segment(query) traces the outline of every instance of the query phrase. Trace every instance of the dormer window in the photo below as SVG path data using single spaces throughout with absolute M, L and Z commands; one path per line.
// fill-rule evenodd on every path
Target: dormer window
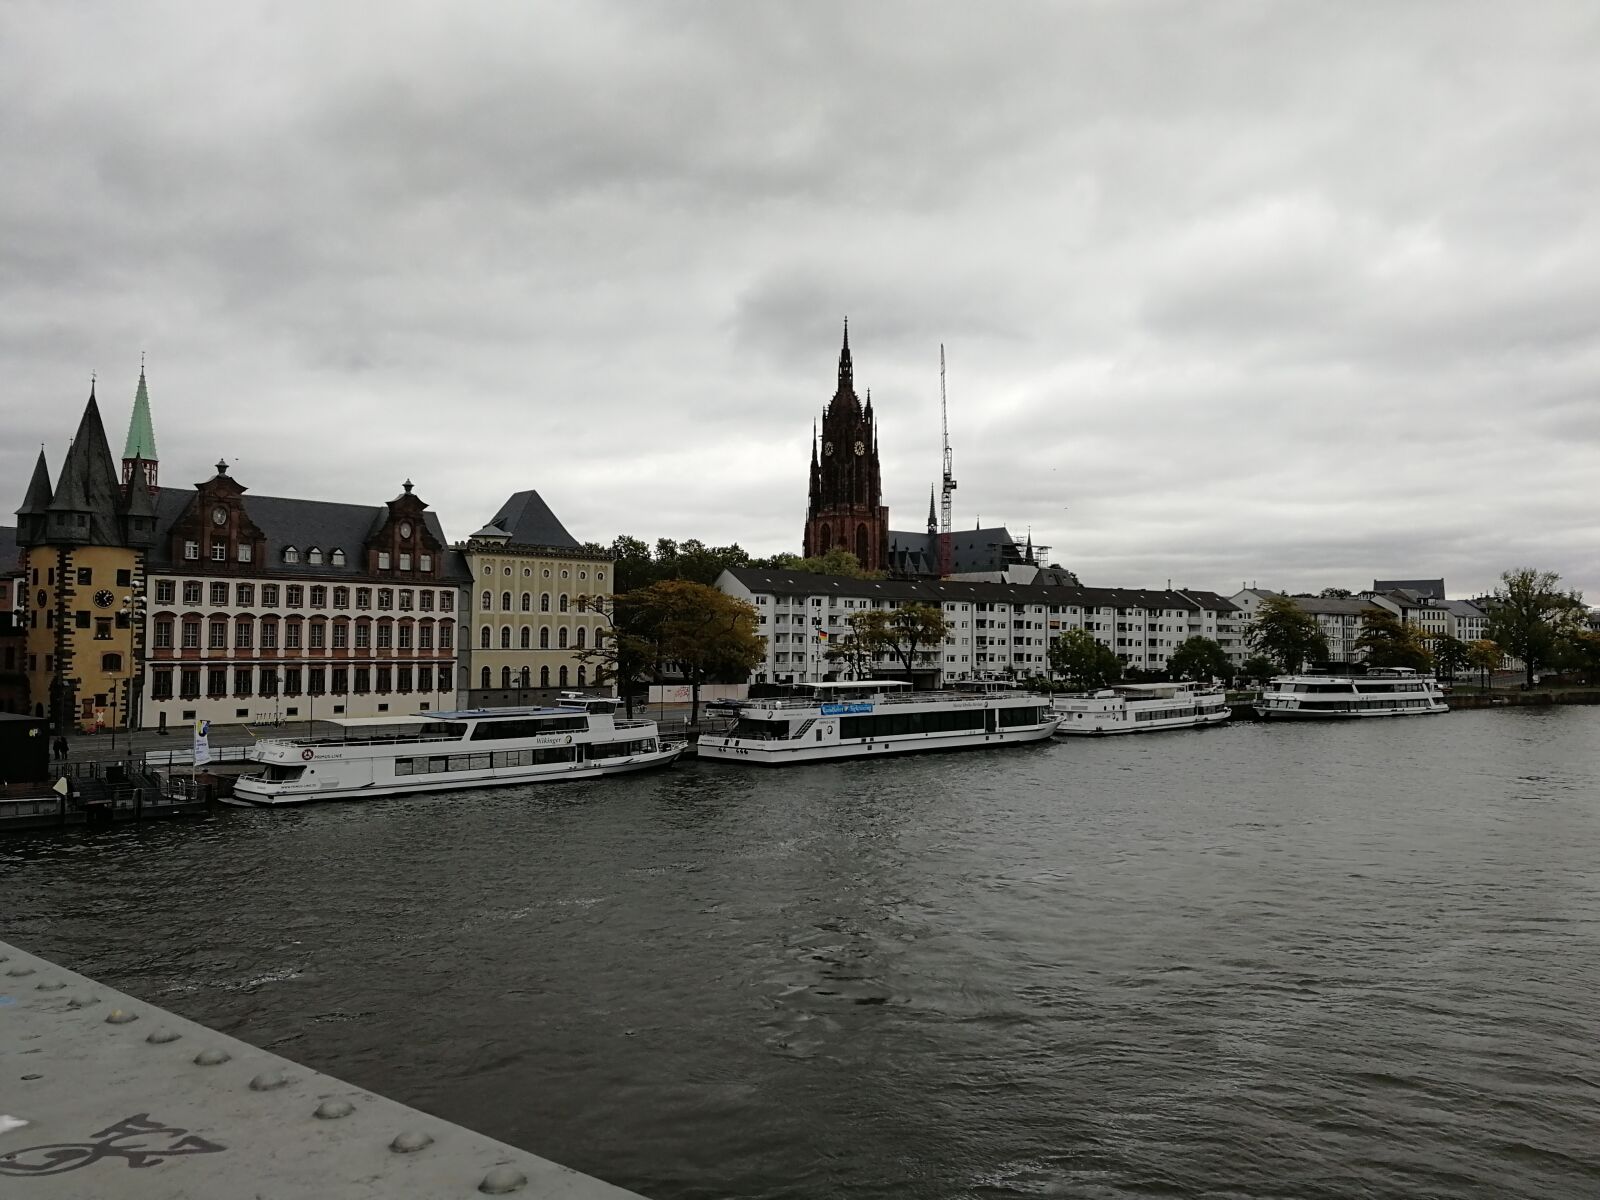
M 286 563 L 299 563 L 299 550 L 294 546 L 290 545 L 283 548 L 283 561 Z
M 187 560 L 198 560 L 200 551 L 199 542 L 194 540 L 186 540 L 184 543 L 184 558 Z
M 391 557 L 389 552 L 381 550 L 378 554 L 378 570 L 389 570 L 391 563 Z
M 241 563 L 250 563 L 252 560 L 252 547 L 246 543 L 242 543 L 238 548 L 238 561 Z
M 346 559 L 344 550 L 336 548 L 331 553 L 330 560 L 332 565 L 339 566 L 345 565 Z
M 432 559 L 430 554 L 423 554 L 419 556 L 419 570 L 424 573 L 430 573 L 432 570 Z
M 226 562 L 228 548 L 226 542 L 216 541 L 211 544 L 211 560 L 219 562 Z
M 323 561 L 323 554 L 320 548 L 316 547 L 311 547 L 307 553 L 307 564 L 320 565 Z
M 411 571 L 411 554 L 402 551 L 399 555 L 399 569 L 402 571 Z

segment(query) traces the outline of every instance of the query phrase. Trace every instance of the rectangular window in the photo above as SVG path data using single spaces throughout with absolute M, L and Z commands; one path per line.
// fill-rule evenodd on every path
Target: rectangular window
M 184 558 L 187 560 L 198 560 L 200 556 L 199 553 L 199 541 L 189 540 L 184 541 Z
M 156 623 L 154 643 L 157 648 L 172 648 L 172 621 L 161 621 Z
M 263 584 L 261 588 L 261 603 L 263 607 L 272 608 L 279 606 L 279 584 Z
M 424 623 L 420 628 L 418 632 L 418 648 L 424 650 L 431 650 L 433 647 L 433 627 L 429 624 Z
M 390 553 L 386 551 L 380 551 L 377 556 L 378 560 L 378 570 L 389 570 L 391 563 Z
M 311 667 L 309 671 L 308 694 L 315 696 L 325 694 L 325 684 L 326 670 L 322 667 Z
M 226 694 L 227 686 L 227 670 L 223 668 L 212 668 L 207 671 L 207 695 L 211 697 L 219 697 Z
M 339 667 L 332 670 L 332 692 L 337 695 L 343 695 L 348 693 L 348 668 Z
M 83 586 L 88 586 L 92 584 L 92 568 L 84 567 L 76 569 L 76 577 L 78 585 Z
M 417 691 L 422 692 L 433 692 L 433 668 L 429 666 L 422 666 L 417 669 Z
M 432 559 L 430 554 L 423 554 L 419 556 L 419 570 L 424 573 L 430 573 L 432 570 Z
M 156 603 L 161 604 L 170 604 L 175 602 L 175 585 L 173 580 L 157 580 L 156 585 Z
M 453 649 L 453 626 L 448 624 L 441 624 L 439 634 L 439 644 L 441 649 L 446 650 Z
M 398 634 L 398 647 L 403 650 L 408 650 L 412 648 L 412 627 L 408 624 L 403 624 L 399 627 Z
M 228 558 L 228 547 L 226 541 L 214 541 L 211 545 L 211 551 L 210 556 L 213 561 L 222 562 L 226 562 Z
M 326 626 L 321 620 L 310 623 L 310 648 L 315 649 L 325 648 Z
M 202 601 L 202 584 L 198 581 L 185 581 L 183 585 L 183 604 L 188 605 L 199 605 Z
M 371 622 L 363 621 L 356 625 L 356 647 L 362 649 L 370 648 L 371 642 Z
M 253 641 L 253 627 L 252 622 L 245 620 L 240 620 L 235 627 L 235 648 L 248 649 L 252 647 Z
M 285 649 L 300 649 L 302 644 L 302 624 L 296 621 L 287 623 L 285 629 Z
M 209 589 L 209 604 L 216 606 L 226 606 L 229 601 L 229 585 L 224 582 L 212 582 Z
M 310 589 L 310 607 L 315 608 L 325 608 L 327 604 L 327 588 L 323 585 L 313 585 Z
M 252 561 L 252 547 L 247 543 L 238 545 L 237 556 L 239 563 L 248 563 Z
M 387 649 L 392 647 L 393 635 L 393 631 L 392 627 L 389 623 L 385 622 L 379 625 L 378 630 L 378 640 L 377 644 L 379 648 Z
M 173 676 L 172 669 L 154 671 L 152 682 L 152 700 L 167 700 L 172 698 Z
M 226 649 L 228 625 L 226 621 L 213 621 L 209 627 L 208 647 L 214 649 Z
M 431 591 L 424 591 L 419 594 L 419 607 L 421 611 L 430 612 L 434 610 L 434 593 Z
M 355 604 L 358 609 L 370 609 L 372 605 L 372 589 L 369 587 L 358 587 L 355 592 Z
M 278 673 L 275 667 L 262 667 L 261 671 L 260 686 L 260 694 L 264 696 L 274 696 L 278 694 Z
M 411 691 L 412 677 L 412 668 L 406 664 L 397 668 L 397 691 L 407 693 Z
M 262 621 L 260 635 L 260 644 L 262 649 L 276 649 L 278 641 L 278 622 L 274 620 Z
M 387 611 L 393 608 L 393 590 L 388 588 L 379 588 L 377 595 L 377 606 L 380 611 Z
M 399 593 L 399 607 L 400 611 L 411 611 L 413 608 L 414 593 L 409 590 L 404 590 Z
M 235 668 L 234 677 L 234 696 L 248 696 L 252 694 L 253 686 L 253 668 L 247 667 Z
M 404 571 L 411 571 L 411 557 L 409 553 L 402 551 L 399 555 L 399 570 Z
M 455 605 L 455 593 L 452 591 L 445 591 L 440 593 L 439 597 L 440 601 L 439 610 L 449 612 L 454 611 Z
M 249 608 L 254 605 L 255 595 L 255 585 L 251 583 L 239 583 L 236 588 L 236 602 L 238 607 Z
M 296 696 L 302 692 L 301 683 L 302 673 L 300 667 L 289 667 L 284 670 L 283 677 L 283 688 L 285 695 Z
M 357 667 L 354 672 L 354 693 L 360 695 L 366 695 L 370 690 L 370 672 L 368 667 Z
M 332 632 L 332 644 L 335 649 L 342 649 L 347 648 L 349 631 L 347 622 L 340 621 L 334 624 Z
M 376 671 L 377 693 L 386 694 L 391 691 L 391 669 L 387 666 L 379 666 Z
M 337 609 L 347 609 L 350 605 L 350 588 L 341 586 L 333 588 L 333 607 Z
M 198 668 L 182 670 L 180 680 L 180 696 L 184 699 L 197 699 L 200 694 L 200 672 Z
M 78 610 L 75 614 L 75 627 L 88 630 L 91 626 L 91 618 L 90 613 L 86 610 Z
M 286 599 L 286 606 L 290 608 L 304 608 L 304 592 L 303 585 L 286 585 L 285 595 Z
M 200 623 L 197 619 L 183 622 L 181 637 L 182 649 L 198 649 L 200 642 Z

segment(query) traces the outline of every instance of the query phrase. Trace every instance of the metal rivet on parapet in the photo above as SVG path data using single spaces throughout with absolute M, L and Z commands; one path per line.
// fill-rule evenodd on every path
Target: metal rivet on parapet
M 98 997 L 90 995 L 91 996 L 74 996 L 69 1001 L 69 1007 L 75 1009 L 81 1009 L 94 1005 L 98 1003 Z
M 227 1051 L 219 1049 L 206 1049 L 197 1054 L 193 1060 L 196 1065 L 205 1066 L 219 1065 L 230 1061 L 231 1056 Z
M 51 982 L 46 981 L 36 985 L 36 990 L 49 992 L 63 990 L 67 985 L 63 982 L 57 981 Z
M 268 1091 L 283 1087 L 289 1083 L 289 1078 L 281 1071 L 274 1070 L 262 1073 L 252 1078 L 249 1084 L 250 1089 L 256 1091 Z
M 180 1039 L 181 1034 L 164 1026 L 153 1031 L 147 1036 L 146 1041 L 151 1044 L 166 1044 Z
M 7 970 L 6 974 L 10 977 L 24 977 L 34 973 L 34 968 L 24 965 L 18 965 Z
M 330 1120 L 339 1119 L 349 1115 L 354 1111 L 354 1107 L 350 1102 L 343 1100 L 325 1100 L 318 1106 L 313 1115 L 319 1120 Z
M 519 1190 L 527 1184 L 527 1177 L 523 1172 L 511 1166 L 503 1165 L 491 1169 L 477 1187 L 480 1192 L 494 1195 L 505 1194 Z
M 396 1136 L 390 1144 L 390 1149 L 397 1153 L 412 1153 L 424 1149 L 433 1143 L 433 1138 L 425 1132 L 417 1131 L 407 1131 Z
M 105 1019 L 105 1023 L 118 1025 L 132 1023 L 138 1019 L 138 1014 L 115 1008 Z

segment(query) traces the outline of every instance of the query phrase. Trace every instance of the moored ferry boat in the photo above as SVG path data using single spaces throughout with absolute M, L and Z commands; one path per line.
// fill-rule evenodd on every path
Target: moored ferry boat
M 778 765 L 921 751 L 968 749 L 1048 740 L 1059 721 L 1043 695 L 980 685 L 953 691 L 913 691 L 905 680 L 812 683 L 810 694 L 740 702 L 734 726 L 725 735 L 701 735 L 696 748 L 698 758 Z
M 1175 683 L 1129 684 L 1088 693 L 1055 696 L 1052 707 L 1062 719 L 1056 730 L 1057 736 L 1100 736 L 1197 727 L 1225 722 L 1232 716 L 1224 689 L 1208 683 L 1182 682 Z
M 683 752 L 683 743 L 662 740 L 654 721 L 618 719 L 615 700 L 566 698 L 558 706 L 468 710 L 392 718 L 358 718 L 330 722 L 342 727 L 343 736 L 267 739 L 251 747 L 251 757 L 262 769 L 236 780 L 233 801 L 251 805 L 295 804 L 318 800 L 366 798 L 528 783 L 584 779 L 667 766 Z
M 1406 668 L 1393 668 L 1348 675 L 1314 674 L 1276 676 L 1271 680 L 1254 707 L 1257 715 L 1266 720 L 1330 720 L 1398 716 L 1429 715 L 1449 711 L 1435 678 Z

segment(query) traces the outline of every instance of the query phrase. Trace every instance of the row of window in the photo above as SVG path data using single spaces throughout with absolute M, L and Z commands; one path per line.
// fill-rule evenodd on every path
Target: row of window
M 279 621 L 273 618 L 256 621 L 248 617 L 232 622 L 216 618 L 206 624 L 206 649 L 228 649 L 231 623 L 235 649 L 254 649 L 258 638 L 260 649 L 280 649 L 280 627 L 283 648 L 344 649 L 390 648 L 428 650 L 435 649 L 435 624 L 427 620 L 414 625 L 408 621 L 395 622 L 391 619 L 328 622 L 324 619 Z M 160 649 L 174 648 L 174 628 L 177 624 L 180 649 L 201 649 L 201 619 L 196 615 L 178 623 L 171 619 L 156 619 L 153 628 L 153 647 Z M 438 649 L 453 650 L 454 625 L 442 621 L 438 623 Z
M 206 697 L 241 696 L 355 695 L 421 692 L 451 692 L 454 688 L 454 671 L 448 667 L 399 665 L 374 667 L 260 667 L 242 666 L 231 668 L 156 668 L 153 672 L 150 699 L 157 701 Z
M 493 559 L 483 562 L 482 575 L 491 576 L 495 574 L 496 565 Z M 604 581 L 606 577 L 605 568 L 596 568 L 594 574 L 596 581 Z M 504 577 L 512 577 L 514 573 L 513 565 L 507 564 L 501 567 Z M 522 578 L 531 578 L 533 574 L 532 568 L 524 565 L 521 570 Z M 578 580 L 585 580 L 589 577 L 587 569 L 579 569 L 577 573 Z M 571 576 L 569 569 L 563 567 L 558 574 L 561 579 L 567 579 Z M 548 579 L 553 576 L 550 567 L 544 567 L 541 573 L 542 577 Z
M 531 627 L 522 626 L 518 635 L 518 649 L 533 649 Z M 486 625 L 480 628 L 479 649 L 493 649 L 492 627 Z M 501 649 L 512 649 L 512 627 L 503 625 L 500 629 L 499 642 Z M 569 630 L 563 625 L 556 630 L 556 649 L 569 649 Z M 546 626 L 538 630 L 538 649 L 551 649 L 551 630 Z M 579 627 L 576 632 L 575 649 L 587 648 L 587 628 Z M 594 644 L 599 647 L 603 631 L 595 630 Z
M 330 607 L 342 609 L 354 608 L 364 610 L 376 610 L 434 611 L 436 592 L 428 590 L 338 586 L 266 583 L 259 585 L 260 608 L 301 608 L 306 607 L 323 608 Z M 228 606 L 232 597 L 234 606 L 242 608 L 256 607 L 258 585 L 248 582 L 211 581 L 208 585 L 196 580 L 182 581 L 183 604 L 200 605 L 204 595 L 212 605 Z M 162 579 L 155 582 L 155 599 L 158 604 L 175 604 L 178 580 Z M 455 611 L 455 593 L 452 589 L 437 592 L 437 606 L 440 611 Z
M 396 759 L 394 771 L 397 776 L 402 776 L 560 763 L 570 763 L 578 760 L 580 746 L 561 746 L 535 749 L 470 754 L 423 756 Z
M 579 613 L 588 611 L 591 597 L 580 593 L 570 601 Z M 481 592 L 479 610 L 486 613 L 493 610 L 493 592 L 486 590 Z M 519 606 L 521 612 L 533 612 L 532 592 L 521 592 Z M 506 591 L 501 593 L 500 611 L 513 612 L 513 592 Z M 552 596 L 548 593 L 540 593 L 538 612 L 551 612 Z M 564 613 L 569 612 L 569 595 L 561 592 L 556 598 L 558 611 Z
M 304 562 L 308 565 L 322 565 L 343 566 L 347 564 L 346 553 L 340 548 L 331 549 L 326 556 L 320 547 L 312 546 L 305 551 Z M 213 538 L 207 547 L 207 556 L 210 561 L 224 563 L 230 561 L 230 543 L 226 538 Z M 248 542 L 240 542 L 234 550 L 231 559 L 240 563 L 253 563 L 253 546 Z M 200 561 L 202 548 L 199 540 L 185 540 L 184 545 L 184 560 Z M 281 561 L 286 564 L 299 564 L 303 560 L 299 549 L 293 545 L 284 547 L 281 553 Z M 417 556 L 417 569 L 424 573 L 432 572 L 433 566 L 433 555 L 424 553 Z M 398 554 L 398 571 L 412 571 L 412 555 L 407 551 Z M 378 570 L 391 570 L 391 554 L 387 551 L 378 551 Z
M 1151 609 L 1053 605 L 1013 605 L 987 602 L 972 604 L 947 601 L 941 604 L 945 612 L 970 611 L 1025 614 L 1080 615 L 1091 613 L 1129 617 L 1185 617 L 1193 619 L 1198 612 L 1187 610 L 1157 610 Z M 920 599 L 898 600 L 857 599 L 834 597 L 773 597 L 757 593 L 752 600 L 759 608 L 771 604 L 777 607 L 823 607 L 825 600 L 828 607 L 892 610 L 903 605 L 928 603 Z M 1227 616 L 1210 610 L 1197 610 L 1208 616 Z
M 534 687 L 531 669 L 526 665 L 516 672 L 508 666 L 500 668 L 499 683 L 500 689 L 529 688 Z M 556 683 L 552 685 L 552 673 L 549 666 L 540 667 L 538 679 L 539 688 L 548 688 L 552 686 L 569 687 L 572 681 L 568 665 L 561 665 L 556 675 Z M 489 666 L 483 666 L 480 671 L 479 684 L 481 689 L 488 690 L 494 688 L 494 675 Z M 580 665 L 576 672 L 576 686 L 586 686 L 588 682 L 587 669 Z M 604 682 L 603 672 L 596 670 L 594 681 L 597 686 Z

